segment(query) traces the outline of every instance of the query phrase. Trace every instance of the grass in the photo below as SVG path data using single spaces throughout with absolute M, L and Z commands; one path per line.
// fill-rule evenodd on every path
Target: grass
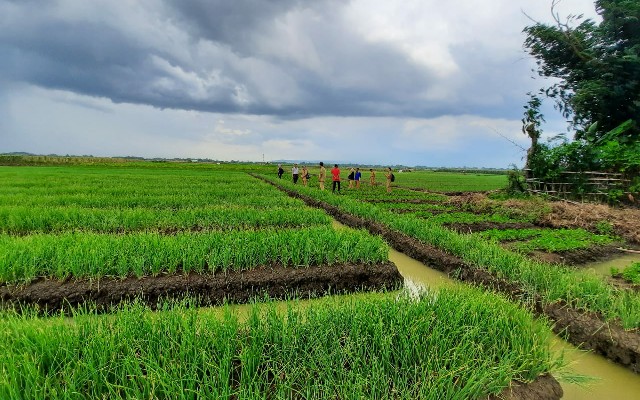
M 611 236 L 594 234 L 580 228 L 576 229 L 501 229 L 503 230 L 491 229 L 477 234 L 482 237 L 499 241 L 520 241 L 511 245 L 510 247 L 521 252 L 530 252 L 536 250 L 551 252 L 557 252 L 590 248 L 597 246 L 606 245 L 612 243 L 615 239 Z
M 394 184 L 401 187 L 426 189 L 431 191 L 440 192 L 475 192 L 496 190 L 503 189 L 507 186 L 507 177 L 504 173 L 499 175 L 453 172 L 439 172 L 418 170 L 410 173 L 396 173 L 396 180 Z
M 382 223 L 393 229 L 435 246 L 499 277 L 516 282 L 531 296 L 538 295 L 547 303 L 563 301 L 576 308 L 599 312 L 607 319 L 618 319 L 624 327 L 629 329 L 640 327 L 640 294 L 617 291 L 600 277 L 587 272 L 574 271 L 570 269 L 532 260 L 523 255 L 502 248 L 499 244 L 474 235 L 458 234 L 430 221 L 416 218 L 410 215 L 398 215 L 369 204 L 342 196 L 333 195 L 329 192 L 323 192 L 309 188 L 295 188 L 287 183 L 286 187 L 336 206 L 346 212 L 368 220 Z
M 39 277 L 51 277 L 62 279 L 69 277 L 134 276 L 156 275 L 162 272 L 197 272 L 215 273 L 231 270 L 241 270 L 276 264 L 293 267 L 350 262 L 357 263 L 385 262 L 388 258 L 388 246 L 380 238 L 372 236 L 365 231 L 349 230 L 334 231 L 330 226 L 289 230 L 275 229 L 199 233 L 185 232 L 169 235 L 147 232 L 116 235 L 80 232 L 53 235 L 37 234 L 20 237 L 0 235 L 0 282 L 18 283 L 27 282 Z
M 411 203 L 400 203 L 391 202 L 387 203 L 376 203 L 376 207 L 396 212 L 400 210 L 407 212 L 430 211 L 453 211 L 455 208 L 440 204 L 418 203 L 419 204 Z
M 411 214 L 417 217 L 429 220 L 431 222 L 441 224 L 461 223 L 468 224 L 483 222 L 505 223 L 520 222 L 526 222 L 521 219 L 517 219 L 499 214 L 477 214 L 465 212 L 449 212 L 434 214 L 427 211 L 418 211 Z
M 71 320 L 63 317 L 44 320 L 37 317 L 6 312 L 1 316 L 0 345 L 0 397 L 16 399 L 145 398 L 171 398 L 314 399 L 335 398 L 458 399 L 479 398 L 500 392 L 514 380 L 529 382 L 541 374 L 559 367 L 561 363 L 549 350 L 550 329 L 527 312 L 499 297 L 472 289 L 447 289 L 415 299 L 404 296 L 380 295 L 356 299 L 335 298 L 312 303 L 304 307 L 289 303 L 285 311 L 279 312 L 274 305 L 254 306 L 244 319 L 228 308 L 220 316 L 181 305 L 154 314 L 138 304 L 125 306 L 114 315 L 100 316 L 81 311 Z
M 15 234 L 43 233 L 73 231 L 118 232 L 117 233 L 150 230 L 171 231 L 190 230 L 225 230 L 243 228 L 276 227 L 301 227 L 319 225 L 330 225 L 331 219 L 324 212 L 304 207 L 298 209 L 274 207 L 267 209 L 258 209 L 251 207 L 225 205 L 173 210 L 168 209 L 132 208 L 87 208 L 74 206 L 60 207 L 12 206 L 0 206 L 0 233 Z
M 625 269 L 622 273 L 623 278 L 635 284 L 640 284 L 640 262 L 637 262 L 626 268 Z
M 619 276 L 631 283 L 640 285 L 640 262 L 636 262 L 625 268 L 622 273 L 616 268 L 611 268 L 611 276 Z

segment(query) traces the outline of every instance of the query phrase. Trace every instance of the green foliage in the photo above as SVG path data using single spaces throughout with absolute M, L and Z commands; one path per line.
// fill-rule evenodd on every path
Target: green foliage
M 598 235 L 588 232 L 583 229 L 491 229 L 477 234 L 482 237 L 499 241 L 520 241 L 511 245 L 511 247 L 523 252 L 529 252 L 534 250 L 538 250 L 550 252 L 556 252 L 589 248 L 600 245 L 610 244 L 615 238 L 605 234 Z
M 65 399 L 69 398 L 150 399 L 181 398 L 293 399 L 359 398 L 374 399 L 474 399 L 498 393 L 515 381 L 528 382 L 561 366 L 561 362 L 550 350 L 550 328 L 517 306 L 493 294 L 459 287 L 423 295 L 418 299 L 396 295 L 327 299 L 304 306 L 288 302 L 286 310 L 280 311 L 272 304 L 252 306 L 245 318 L 228 307 L 221 313 L 206 312 L 182 305 L 156 313 L 136 304 L 125 306 L 114 315 L 100 316 L 81 311 L 71 320 L 63 316 L 48 319 L 4 313 L 0 333 L 0 399 Z
M 472 172 L 449 172 L 418 170 L 410 173 L 398 173 L 398 179 L 394 182 L 394 186 L 404 187 L 409 188 L 424 189 L 435 192 L 476 192 L 503 189 L 507 183 L 506 173 L 496 174 Z
M 121 209 L 114 208 L 92 209 L 72 206 L 66 207 L 0 206 L 0 233 L 18 234 L 62 232 L 75 230 L 119 233 L 141 231 L 158 231 L 163 232 L 224 230 L 247 228 L 282 227 L 300 227 L 318 225 L 330 225 L 331 218 L 321 211 L 307 208 L 296 209 L 275 207 L 268 209 L 258 209 L 250 207 L 213 206 L 191 209 L 182 209 L 174 211 L 169 209 L 157 210 L 145 208 Z
M 362 231 L 348 230 L 336 231 L 331 226 L 290 230 L 263 229 L 265 230 L 197 233 L 183 232 L 172 235 L 164 235 L 150 232 L 116 235 L 89 233 L 63 233 L 55 235 L 38 234 L 20 237 L 0 235 L 0 282 L 27 282 L 39 277 L 52 277 L 63 279 L 69 277 L 134 276 L 156 275 L 163 272 L 197 272 L 215 273 L 228 270 L 242 270 L 277 264 L 292 267 L 351 262 L 373 263 L 386 261 L 388 257 L 388 246 L 380 239 Z
M 573 118 L 572 124 L 578 131 L 577 138 L 594 141 L 630 118 L 635 121 L 635 127 L 626 134 L 630 137 L 638 138 L 640 118 L 640 6 L 636 0 L 597 0 L 594 7 L 603 20 L 598 24 L 591 20 L 582 20 L 582 16 L 571 15 L 563 22 L 554 10 L 555 26 L 538 23 L 523 29 L 527 36 L 524 45 L 537 62 L 539 76 L 554 79 L 555 83 L 541 92 L 554 99 L 558 107 L 566 118 Z M 597 122 L 597 128 L 588 129 Z
M 622 273 L 622 277 L 632 283 L 636 284 L 640 284 L 640 262 L 637 262 L 624 269 Z
M 540 235 L 531 239 L 514 245 L 514 248 L 519 251 L 528 252 L 535 250 L 550 252 L 557 252 L 591 248 L 595 246 L 604 245 L 612 243 L 614 239 L 610 236 L 606 235 L 599 235 L 593 234 L 582 229 L 560 229 L 558 230 L 543 230 Z
M 609 221 L 603 220 L 604 221 L 600 221 L 595 224 L 595 227 L 598 232 L 603 235 L 613 235 L 614 231 L 614 227 L 613 226 Z
M 282 182 L 288 188 L 339 207 L 344 211 L 371 221 L 385 224 L 390 228 L 404 233 L 426 243 L 429 243 L 463 259 L 470 264 L 486 270 L 502 278 L 517 282 L 529 296 L 539 296 L 546 302 L 565 301 L 572 306 L 602 313 L 606 319 L 619 319 L 624 327 L 633 328 L 640 326 L 640 295 L 635 293 L 621 293 L 599 277 L 590 273 L 577 271 L 563 267 L 535 261 L 523 255 L 504 249 L 500 245 L 474 235 L 465 235 L 456 233 L 428 220 L 419 219 L 407 214 L 398 215 L 369 204 L 364 203 L 342 196 L 307 188 L 298 187 Z
M 624 190 L 636 191 L 640 190 L 640 180 L 638 176 L 640 172 L 640 138 L 636 141 L 625 139 L 622 134 L 630 129 L 631 124 L 627 121 L 619 127 L 609 132 L 598 140 L 593 142 L 583 139 L 568 141 L 561 136 L 554 138 L 547 144 L 539 144 L 536 151 L 528 160 L 528 165 L 536 178 L 546 182 L 564 182 L 571 183 L 574 193 L 579 195 L 587 190 L 585 176 L 581 174 L 562 175 L 563 172 L 605 171 L 622 173 L 624 177 L 632 178 L 631 184 L 626 189 L 622 187 L 610 191 L 608 198 L 614 204 L 622 195 Z
M 514 166 L 509 171 L 507 176 L 508 180 L 507 188 L 506 190 L 508 194 L 513 195 L 525 193 L 526 189 L 526 185 L 525 178 L 523 175 L 521 170 Z
M 632 178 L 640 174 L 640 3 L 634 0 L 597 0 L 594 7 L 603 20 L 599 23 L 589 20 L 582 20 L 582 16 L 569 15 L 565 22 L 554 12 L 555 26 L 538 23 L 523 29 L 527 36 L 524 45 L 537 62 L 539 76 L 552 79 L 552 86 L 541 89 L 540 93 L 553 99 L 565 118 L 572 118 L 571 125 L 576 131 L 575 140 L 554 145 L 538 145 L 530 151 L 527 166 L 534 171 L 534 176 L 545 181 L 553 181 L 561 171 L 598 171 L 621 172 Z M 532 101 L 539 99 L 534 96 L 525 107 L 525 117 L 522 122 L 534 125 L 541 117 Z M 584 189 L 578 176 L 573 183 L 577 194 Z M 611 193 L 609 201 L 616 201 L 621 193 Z
M 27 282 L 38 277 L 58 277 L 140 276 L 179 271 L 214 272 L 245 269 L 278 264 L 292 267 L 345 262 L 378 262 L 387 260 L 388 247 L 379 239 L 362 232 L 353 231 L 336 234 L 329 224 L 331 220 L 324 212 L 307 207 L 299 200 L 292 199 L 272 186 L 258 181 L 244 173 L 204 169 L 200 166 L 171 168 L 149 164 L 143 166 L 123 166 L 0 167 L 0 184 L 4 188 L 0 194 L 0 282 Z
M 461 223 L 468 224 L 482 222 L 509 223 L 512 222 L 527 222 L 521 219 L 516 219 L 497 213 L 488 215 L 486 214 L 477 214 L 465 212 L 452 212 L 437 214 L 433 214 L 426 211 L 412 213 L 412 215 L 429 220 L 431 222 L 440 224 Z

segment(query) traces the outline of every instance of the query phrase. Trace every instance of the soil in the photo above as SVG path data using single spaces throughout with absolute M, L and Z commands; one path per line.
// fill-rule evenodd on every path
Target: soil
M 561 399 L 564 393 L 558 381 L 551 375 L 546 374 L 538 377 L 533 382 L 527 383 L 513 382 L 511 387 L 504 390 L 499 394 L 494 396 L 494 395 L 488 397 L 488 400 L 532 400 Z
M 579 343 L 581 348 L 591 350 L 606 357 L 615 362 L 623 365 L 635 372 L 640 374 L 640 336 L 637 331 L 627 331 L 617 328 L 611 324 L 604 322 L 600 316 L 596 314 L 577 310 L 560 303 L 555 303 L 544 306 L 542 312 L 556 322 L 553 327 L 554 332 L 569 339 L 573 343 Z
M 453 223 L 445 224 L 446 227 L 460 233 L 466 234 L 467 233 L 474 233 L 494 229 L 502 230 L 507 229 L 533 229 L 537 227 L 531 223 L 507 223 L 485 222 L 479 222 L 477 223 Z
M 532 298 L 516 283 L 499 278 L 431 245 L 422 243 L 408 235 L 392 230 L 385 225 L 348 214 L 331 205 L 287 189 L 271 182 L 266 181 L 295 198 L 299 198 L 309 205 L 321 208 L 342 223 L 352 227 L 368 229 L 371 233 L 382 236 L 397 250 L 436 269 L 449 274 L 452 278 L 503 293 L 515 300 L 521 300 L 532 305 L 536 314 L 548 316 L 554 323 L 553 329 L 557 332 L 567 332 L 566 339 L 578 347 L 590 349 L 621 364 L 635 372 L 640 373 L 640 331 L 625 331 L 616 321 L 606 321 L 599 315 L 588 313 L 562 305 L 544 305 L 541 298 L 536 297 Z
M 624 253 L 614 246 L 601 246 L 582 249 L 578 249 L 556 252 L 551 252 L 535 251 L 528 254 L 529 257 L 548 263 L 569 265 L 578 267 L 581 265 L 598 261 L 603 261 L 614 258 Z
M 132 277 L 121 279 L 116 278 L 56 280 L 42 279 L 23 286 L 5 285 L 0 286 L 0 298 L 5 305 L 18 304 L 38 305 L 39 309 L 54 312 L 71 308 L 87 303 L 94 304 L 99 311 L 106 311 L 123 301 L 140 298 L 153 309 L 163 299 L 169 298 L 176 299 L 190 297 L 194 298 L 202 305 L 217 305 L 225 302 L 236 303 L 245 303 L 258 296 L 266 296 L 279 299 L 294 295 L 304 297 L 369 290 L 394 289 L 402 285 L 402 278 L 393 262 L 372 265 L 358 264 L 326 265 L 303 268 L 289 268 L 280 266 L 264 267 L 243 271 L 234 271 L 215 275 L 194 273 L 182 274 L 170 274 L 138 278 Z
M 633 291 L 640 292 L 640 284 L 636 284 L 631 282 L 627 280 L 622 277 L 622 274 L 617 274 L 617 275 L 609 277 L 610 282 L 616 287 L 619 289 L 624 290 L 629 290 Z
M 538 215 L 535 224 L 542 227 L 563 228 L 582 228 L 594 233 L 601 233 L 601 225 L 610 225 L 613 234 L 621 237 L 632 244 L 640 245 L 640 210 L 636 207 L 613 207 L 603 204 L 581 203 L 577 204 L 564 201 L 546 202 L 542 203 L 512 199 L 501 202 L 489 199 L 486 195 L 479 193 L 468 193 L 460 196 L 454 196 L 448 199 L 447 204 L 464 209 L 471 208 L 480 212 L 489 212 L 497 207 L 512 210 L 517 213 L 522 212 Z M 543 210 L 548 206 L 550 210 Z

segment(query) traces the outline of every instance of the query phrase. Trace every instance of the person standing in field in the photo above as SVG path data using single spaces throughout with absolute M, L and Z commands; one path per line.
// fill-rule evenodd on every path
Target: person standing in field
M 308 182 L 309 174 L 308 170 L 306 166 L 303 166 L 302 169 L 302 181 L 304 186 L 306 187 Z
M 348 176 L 348 180 L 349 182 L 348 187 L 349 189 L 353 188 L 353 185 L 355 177 L 355 172 L 354 168 L 351 168 L 349 173 Z
M 283 174 L 284 174 L 284 169 L 283 169 L 281 164 L 278 164 L 278 178 L 281 179 Z
M 360 172 L 359 168 L 356 168 L 355 174 L 354 178 L 356 183 L 356 188 L 359 189 L 360 187 L 361 172 Z
M 320 167 L 320 170 L 318 178 L 319 182 L 320 190 L 325 190 L 324 185 L 326 174 L 326 169 L 324 166 L 323 162 L 321 162 L 319 163 Z
M 338 188 L 338 192 L 340 192 L 340 169 L 339 169 L 337 164 L 334 164 L 334 168 L 330 171 L 332 175 L 332 192 L 335 193 L 336 185 Z
M 391 193 L 391 182 L 395 181 L 394 180 L 394 176 L 390 167 L 388 167 L 386 173 L 385 171 L 386 181 L 386 189 L 387 193 Z
M 370 169 L 370 184 L 371 186 L 375 186 L 375 172 L 371 167 Z
M 296 185 L 299 177 L 299 170 L 297 164 L 294 164 L 292 168 L 292 175 L 293 183 Z

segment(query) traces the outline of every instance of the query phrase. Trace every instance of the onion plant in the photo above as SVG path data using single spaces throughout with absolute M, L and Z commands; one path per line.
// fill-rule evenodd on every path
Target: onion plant
M 625 328 L 640 328 L 640 293 L 618 290 L 600 277 L 587 271 L 576 271 L 566 267 L 535 261 L 523 255 L 504 249 L 498 244 L 474 235 L 459 234 L 430 221 L 416 218 L 410 215 L 399 215 L 364 202 L 308 188 L 296 187 L 285 182 L 276 182 L 286 187 L 336 206 L 346 212 L 368 220 L 382 223 L 393 229 L 440 248 L 464 260 L 477 268 L 485 269 L 499 277 L 517 282 L 531 296 L 539 296 L 545 302 L 563 301 L 577 308 L 598 312 L 608 319 L 619 320 Z
M 0 397 L 13 399 L 136 398 L 170 398 L 315 399 L 338 398 L 455 399 L 481 398 L 500 392 L 514 380 L 528 382 L 559 367 L 562 362 L 550 350 L 550 329 L 527 312 L 497 296 L 467 288 L 453 288 L 415 298 L 392 294 L 353 298 L 332 298 L 301 306 L 291 301 L 283 312 L 273 304 L 254 306 L 244 318 L 228 307 L 221 313 L 206 312 L 185 306 L 166 307 L 162 312 L 152 313 L 139 304 L 127 305 L 114 314 L 101 316 L 81 311 L 71 319 L 60 317 L 45 320 L 25 314 L 4 313 L 0 318 L 3 328 L 0 332 Z
M 37 234 L 18 237 L 0 234 L 0 282 L 27 282 L 39 277 L 51 277 L 55 278 L 117 276 L 117 277 L 154 275 L 164 272 L 187 272 L 216 273 L 225 271 L 250 269 L 262 266 L 282 265 L 289 267 L 305 267 L 313 265 L 344 263 L 374 263 L 388 261 L 388 246 L 382 239 L 362 230 L 335 230 L 328 226 L 295 229 L 272 229 L 219 232 L 180 232 L 174 235 L 164 235 L 153 232 L 141 232 L 117 235 L 86 232 L 61 233 L 56 235 Z

